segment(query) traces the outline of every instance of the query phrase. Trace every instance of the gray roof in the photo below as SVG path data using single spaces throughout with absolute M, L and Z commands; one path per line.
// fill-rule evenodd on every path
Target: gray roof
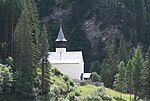
M 60 25 L 60 29 L 56 40 L 54 41 L 67 41 L 64 36 L 64 31 L 63 33 L 62 25 Z

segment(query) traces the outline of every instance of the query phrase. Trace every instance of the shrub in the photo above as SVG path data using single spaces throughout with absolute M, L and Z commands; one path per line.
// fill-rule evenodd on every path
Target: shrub
M 10 69 L 11 69 L 11 68 L 4 65 L 0 64 L 0 101 L 3 100 L 1 101 L 6 101 L 4 100 L 5 98 L 8 99 L 8 97 L 11 92 L 12 83 L 13 79 L 13 75 Z
M 94 71 L 91 75 L 91 78 L 92 82 L 100 82 L 101 80 L 101 76 L 100 76 L 95 72 Z
M 52 86 L 50 89 L 50 93 L 49 91 L 50 98 L 55 100 L 59 98 L 60 96 L 60 92 L 61 92 L 59 87 L 55 85 L 56 86 Z
M 63 75 L 57 68 L 53 68 L 55 69 L 52 69 L 52 73 L 54 73 L 54 75 L 59 76 L 63 76 Z
M 78 96 L 76 96 L 75 92 L 70 92 L 67 97 L 68 100 L 71 101 L 81 101 Z

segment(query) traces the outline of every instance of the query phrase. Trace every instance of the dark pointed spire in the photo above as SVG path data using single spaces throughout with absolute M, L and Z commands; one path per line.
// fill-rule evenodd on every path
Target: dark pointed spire
M 55 39 L 56 43 L 56 48 L 66 48 L 67 44 L 67 41 L 65 37 L 64 38 L 63 28 L 62 30 L 62 25 L 61 23 L 60 28 L 56 41 Z
M 58 35 L 56 41 L 67 41 L 65 37 L 64 38 L 64 33 L 62 28 L 62 24 L 61 23 Z

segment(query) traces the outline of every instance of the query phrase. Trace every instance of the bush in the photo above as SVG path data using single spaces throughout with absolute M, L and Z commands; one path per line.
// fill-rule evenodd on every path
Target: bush
M 100 76 L 95 72 L 94 71 L 91 75 L 91 78 L 92 82 L 100 82 L 101 80 L 101 76 Z
M 52 101 L 54 100 L 54 101 L 58 99 L 59 97 L 60 99 L 60 95 L 61 91 L 59 87 L 55 85 L 56 86 L 52 86 L 50 89 L 50 90 L 49 94 Z
M 63 75 L 57 68 L 53 68 L 55 69 L 52 69 L 52 73 L 54 73 L 54 75 L 59 76 L 63 76 Z
M 1 101 L 5 101 L 5 98 L 8 99 L 7 97 L 10 95 L 11 91 L 12 83 L 13 79 L 13 75 L 10 69 L 11 69 L 11 68 L 4 65 L 0 64 L 0 101 L 3 100 Z
M 76 92 L 70 92 L 67 97 L 68 100 L 71 101 L 81 101 L 79 97 L 79 96 L 76 95 Z M 79 93 L 79 95 L 80 95 L 80 94 Z

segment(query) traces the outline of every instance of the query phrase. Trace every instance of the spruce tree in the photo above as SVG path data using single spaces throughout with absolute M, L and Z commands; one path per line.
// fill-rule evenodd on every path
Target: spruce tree
M 15 59 L 15 66 L 17 67 L 16 72 L 16 76 L 15 91 L 15 95 L 22 98 L 30 97 L 33 96 L 34 80 L 34 75 L 35 69 L 34 69 L 32 64 L 33 64 L 32 43 L 31 29 L 30 28 L 31 26 L 29 25 L 30 21 L 29 17 L 29 13 L 26 8 L 21 13 L 18 24 L 17 23 L 16 29 L 14 34 L 14 38 L 15 54 L 14 61 Z M 19 97 L 18 101 L 19 99 L 21 100 Z
M 42 67 L 41 65 L 42 69 L 42 73 L 41 82 L 42 82 L 41 87 L 41 92 L 42 90 L 41 94 L 43 95 L 48 94 L 48 93 L 50 89 L 50 64 L 47 59 L 48 57 L 48 50 L 49 48 L 47 30 L 45 25 L 44 24 L 43 29 L 40 40 L 41 41 L 40 44 L 41 51 L 42 63 Z
M 110 46 L 107 50 L 107 55 L 108 53 L 107 58 L 105 58 L 102 64 L 102 69 L 101 74 L 102 80 L 104 83 L 106 87 L 108 87 L 113 88 L 114 76 L 115 75 L 117 71 L 118 59 L 118 54 L 116 54 L 116 48 L 114 44 Z
M 147 80 L 146 85 L 146 96 L 149 100 L 150 98 L 150 48 L 149 46 L 148 52 L 147 63 L 148 61 L 147 66 L 147 75 L 146 82 Z
M 127 92 L 129 92 L 130 94 L 130 101 L 131 101 L 131 93 L 134 93 L 133 92 L 133 88 L 132 90 L 133 86 L 133 67 L 132 60 L 130 59 L 127 64 L 126 66 L 127 74 L 126 72 L 127 77 L 126 75 L 127 80 L 126 78 L 127 86 Z
M 37 74 L 36 73 L 36 67 L 38 62 L 38 58 L 37 58 L 39 53 L 38 52 L 37 53 L 38 49 L 34 47 L 38 47 L 37 44 L 34 39 L 37 33 L 33 33 L 37 30 L 40 30 L 33 27 L 32 13 L 31 15 L 29 11 L 28 4 L 26 1 L 22 1 L 23 6 L 24 5 L 21 13 L 20 16 L 18 23 L 17 23 L 15 31 L 13 35 L 14 39 L 14 60 L 15 68 L 13 69 L 15 72 L 15 95 L 16 99 L 20 101 L 23 99 L 25 100 L 33 98 L 35 94 L 34 89 L 34 80 Z
M 36 60 L 39 60 L 40 56 L 39 58 L 39 52 L 40 54 L 39 49 L 39 41 L 40 31 L 40 27 L 38 17 L 37 8 L 36 8 L 34 0 L 26 0 L 27 7 L 29 14 L 31 27 L 32 35 L 33 50 L 35 51 L 33 51 L 34 57 L 34 62 L 35 64 L 39 61 Z
M 140 98 L 143 92 L 144 86 L 145 81 L 144 83 L 144 81 L 145 77 L 144 79 L 144 72 L 146 72 L 145 69 L 145 63 L 140 49 L 138 45 L 137 49 L 135 49 L 134 55 L 132 60 L 133 62 L 133 83 L 134 93 L 135 97 L 134 95 L 134 100 L 137 101 L 137 97 L 139 96 Z
M 121 100 L 122 98 L 122 93 L 125 93 L 126 91 L 126 69 L 125 65 L 123 61 L 121 61 L 118 66 L 118 72 L 115 76 L 114 87 L 114 89 L 120 91 L 121 92 L 120 97 Z
M 125 40 L 123 34 L 122 34 L 119 45 L 119 53 L 118 51 L 119 55 L 120 61 L 124 61 L 122 62 L 127 63 L 127 58 L 128 60 L 127 56 L 128 58 L 127 53 L 127 49 Z

